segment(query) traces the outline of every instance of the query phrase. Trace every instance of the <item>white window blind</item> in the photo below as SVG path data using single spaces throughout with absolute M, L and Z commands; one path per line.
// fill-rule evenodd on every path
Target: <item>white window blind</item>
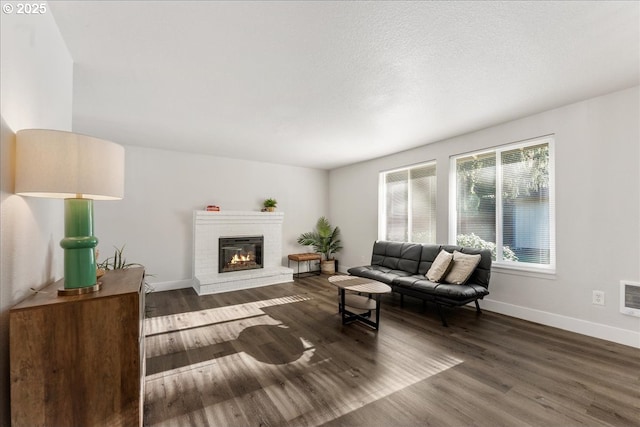
M 381 209 L 379 238 L 385 240 L 426 243 L 435 243 L 436 233 L 436 166 L 434 162 L 422 165 L 381 173 L 380 186 L 380 200 L 385 202 Z
M 454 207 L 450 212 L 454 226 L 450 240 L 459 245 L 490 249 L 496 263 L 508 266 L 541 268 L 551 270 L 555 267 L 555 233 L 553 177 L 552 138 L 546 137 L 527 142 L 503 146 L 490 151 L 467 154 L 452 158 L 452 168 L 455 172 Z

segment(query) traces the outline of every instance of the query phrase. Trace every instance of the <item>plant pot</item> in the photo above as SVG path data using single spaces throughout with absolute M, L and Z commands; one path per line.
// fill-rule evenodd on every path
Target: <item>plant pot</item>
M 321 273 L 331 275 L 335 274 L 335 260 L 325 260 L 321 261 Z
M 275 212 L 276 208 L 274 207 L 266 207 L 267 212 Z

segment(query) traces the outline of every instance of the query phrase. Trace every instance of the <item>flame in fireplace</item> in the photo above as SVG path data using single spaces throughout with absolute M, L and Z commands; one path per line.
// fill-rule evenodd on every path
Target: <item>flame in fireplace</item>
M 234 254 L 234 255 L 230 261 L 230 264 L 236 264 L 240 263 L 253 261 L 253 257 L 252 254 L 247 254 L 246 256 L 244 255 Z

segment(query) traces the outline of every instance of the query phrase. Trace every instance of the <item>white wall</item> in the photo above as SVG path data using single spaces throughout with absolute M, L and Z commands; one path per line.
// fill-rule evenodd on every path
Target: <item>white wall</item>
M 13 194 L 14 184 L 15 131 L 26 128 L 47 128 L 71 131 L 72 93 L 72 61 L 51 14 L 35 15 L 22 15 L 1 13 L 0 18 L 1 39 L 0 56 L 0 109 L 2 117 L 0 132 L 0 351 L 0 425 L 9 425 L 8 313 L 10 308 L 31 293 L 30 288 L 37 289 L 61 277 L 63 252 L 58 243 L 63 236 L 63 202 L 59 200 L 24 198 Z
M 549 278 L 528 274 L 516 274 L 494 269 L 489 289 L 492 294 L 481 304 L 487 309 L 605 339 L 640 347 L 640 319 L 619 314 L 619 280 L 640 280 L 640 87 L 634 87 L 479 131 L 382 158 L 333 170 L 330 174 L 330 215 L 343 232 L 344 250 L 340 257 L 340 268 L 343 272 L 350 267 L 369 262 L 373 243 L 377 237 L 378 171 L 436 159 L 437 163 L 438 195 L 437 237 L 439 242 L 448 242 L 448 200 L 449 156 L 548 134 L 555 134 L 556 178 L 557 274 Z M 592 290 L 603 290 L 606 294 L 604 307 L 591 305 Z
M 312 230 L 318 218 L 328 213 L 328 172 L 320 170 L 145 148 L 126 146 L 125 198 L 120 201 L 96 201 L 94 206 L 95 234 L 99 238 L 100 261 L 112 254 L 114 246 L 126 245 L 124 252 L 128 262 L 137 262 L 145 265 L 147 273 L 155 275 L 148 280 L 158 290 L 192 286 L 193 211 L 202 209 L 209 204 L 220 206 L 222 210 L 260 211 L 264 198 L 273 197 L 278 201 L 277 211 L 285 213 L 283 228 L 283 266 L 288 253 L 304 252 L 307 248 L 297 245 L 296 240 L 300 233 Z

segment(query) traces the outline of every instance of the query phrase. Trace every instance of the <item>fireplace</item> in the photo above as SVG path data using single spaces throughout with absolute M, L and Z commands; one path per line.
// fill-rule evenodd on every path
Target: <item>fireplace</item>
M 199 210 L 194 212 L 193 286 L 198 295 L 214 294 L 271 285 L 281 283 L 289 283 L 293 281 L 293 269 L 283 266 L 282 228 L 284 217 L 284 212 L 234 211 L 209 211 Z M 263 236 L 263 243 L 260 255 L 261 268 L 221 272 L 220 264 L 224 264 L 219 238 L 227 238 L 232 236 L 245 239 L 249 236 Z M 253 254 L 259 255 L 256 249 Z M 236 246 L 225 244 L 221 246 Z
M 231 237 L 219 237 L 219 255 L 218 272 L 223 273 L 263 268 L 263 254 L 264 236 L 233 236 Z

